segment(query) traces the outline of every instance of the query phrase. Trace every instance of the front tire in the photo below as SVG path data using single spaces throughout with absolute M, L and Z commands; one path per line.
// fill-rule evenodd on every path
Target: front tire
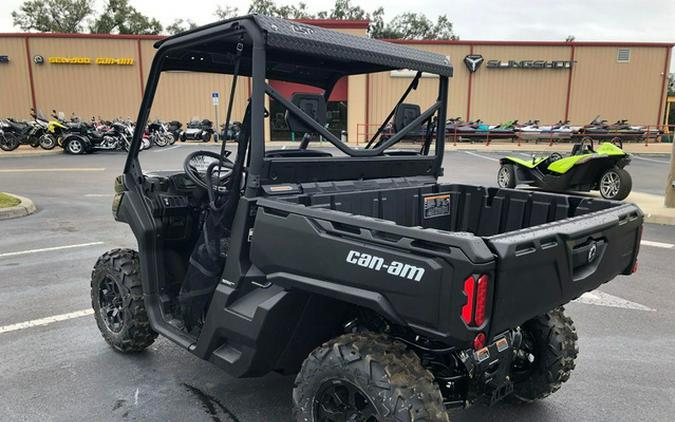
M 498 172 L 497 179 L 498 186 L 501 188 L 515 188 L 516 186 L 515 170 L 513 164 L 503 164 L 500 168 Z
M 599 183 L 599 188 L 601 196 L 606 199 L 615 200 L 623 200 L 630 194 L 632 187 L 632 179 L 629 173 L 621 168 L 615 167 L 606 171 L 601 177 Z
M 343 335 L 315 349 L 304 362 L 295 382 L 293 391 L 294 413 L 296 421 L 319 422 L 335 420 L 402 422 L 448 422 L 449 418 L 444 406 L 442 396 L 432 374 L 422 366 L 418 357 L 401 343 L 393 341 L 384 335 L 372 333 L 356 333 Z
M 521 327 L 523 342 L 516 358 L 512 371 L 512 377 L 514 385 L 514 392 L 505 398 L 508 403 L 519 404 L 528 403 L 545 398 L 560 389 L 563 383 L 567 381 L 575 367 L 575 360 L 578 354 L 577 333 L 572 319 L 566 316 L 562 306 L 528 321 Z
M 41 135 L 39 143 L 41 147 L 46 150 L 52 150 L 57 144 L 57 142 L 55 138 L 50 134 L 46 134 L 42 136 Z
M 123 352 L 140 352 L 152 344 L 158 335 L 150 326 L 144 303 L 140 272 L 140 265 L 137 251 L 127 249 L 115 249 L 102 255 L 94 266 L 91 282 L 91 300 L 97 325 L 105 341 L 118 351 Z

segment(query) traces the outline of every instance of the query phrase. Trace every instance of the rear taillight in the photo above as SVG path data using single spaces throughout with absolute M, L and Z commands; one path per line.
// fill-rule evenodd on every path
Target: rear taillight
M 479 327 L 482 326 L 486 320 L 487 316 L 487 304 L 489 289 L 489 277 L 484 274 L 479 276 L 470 276 L 464 281 L 463 292 L 466 297 L 466 301 L 461 310 L 461 318 L 466 325 Z
M 474 320 L 476 326 L 481 326 L 485 322 L 486 316 L 487 299 L 488 291 L 488 284 L 489 280 L 487 275 L 481 275 L 478 280 L 476 303 L 475 309 Z
M 472 320 L 472 316 L 474 312 L 474 300 L 475 280 L 473 276 L 469 276 L 465 281 L 463 291 L 467 298 L 466 301 L 461 310 L 461 318 L 467 325 L 471 325 Z

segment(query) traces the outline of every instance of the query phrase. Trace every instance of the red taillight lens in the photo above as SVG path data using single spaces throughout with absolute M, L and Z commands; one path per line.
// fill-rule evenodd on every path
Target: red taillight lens
M 475 337 L 473 341 L 473 344 L 474 350 L 478 350 L 483 348 L 484 347 L 486 342 L 486 337 L 485 333 L 481 332 L 479 332 Z
M 488 286 L 489 280 L 487 275 L 481 275 L 478 280 L 476 303 L 475 309 L 474 320 L 476 326 L 481 326 L 485 322 L 486 316 L 487 299 L 488 291 Z
M 473 276 L 469 276 L 465 281 L 463 291 L 467 298 L 467 302 L 463 306 L 461 310 L 461 317 L 464 322 L 468 325 L 470 325 L 472 321 L 472 317 L 474 309 L 474 297 L 475 281 Z

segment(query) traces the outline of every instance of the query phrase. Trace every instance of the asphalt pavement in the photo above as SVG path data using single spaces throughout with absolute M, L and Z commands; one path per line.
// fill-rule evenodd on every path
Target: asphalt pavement
M 21 158 L 6 158 L 0 161 L 0 189 L 32 198 L 39 211 L 28 217 L 0 222 L 0 421 L 109 421 L 132 420 L 157 421 L 291 421 L 291 391 L 293 379 L 274 374 L 255 379 L 235 379 L 161 337 L 144 353 L 125 355 L 115 352 L 102 340 L 90 311 L 89 276 L 99 254 L 116 247 L 134 247 L 135 242 L 127 226 L 113 221 L 111 213 L 113 178 L 121 173 L 125 156 L 113 153 L 100 153 L 87 156 L 56 155 Z M 621 276 L 566 308 L 578 328 L 580 353 L 572 378 L 561 390 L 542 402 L 524 406 L 475 407 L 450 413 L 453 421 L 670 421 L 675 413 L 675 328 L 675 285 L 673 276 L 675 257 L 675 226 L 645 225 L 638 273 L 630 277 Z M 500 153 L 446 152 L 444 180 L 494 186 Z M 660 195 L 668 169 L 667 157 L 640 155 L 630 165 L 635 190 Z M 185 155 L 199 146 L 180 145 L 143 152 L 141 162 L 144 170 L 180 168 Z

